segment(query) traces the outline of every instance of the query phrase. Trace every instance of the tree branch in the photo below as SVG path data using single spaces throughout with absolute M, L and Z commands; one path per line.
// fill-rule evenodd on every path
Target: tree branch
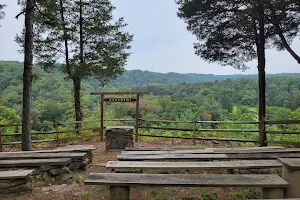
M 284 35 L 283 34 L 282 29 L 281 29 L 279 20 L 275 13 L 273 5 L 272 6 L 271 2 L 268 2 L 272 16 L 273 25 L 275 26 L 275 29 L 281 40 L 283 45 L 286 49 L 296 61 L 300 64 L 300 58 L 293 50 L 288 43 Z

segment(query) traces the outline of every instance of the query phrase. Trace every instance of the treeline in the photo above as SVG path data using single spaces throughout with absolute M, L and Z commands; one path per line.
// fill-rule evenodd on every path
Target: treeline
M 256 79 L 243 79 L 234 80 L 230 79 L 219 81 L 173 84 L 167 85 L 157 84 L 153 84 L 140 87 L 121 87 L 117 88 L 113 87 L 102 87 L 100 83 L 93 79 L 83 81 L 82 94 L 83 111 L 85 119 L 99 119 L 99 98 L 88 94 L 93 91 L 115 91 L 119 90 L 126 91 L 150 91 L 151 95 L 142 96 L 140 117 L 151 119 L 192 120 L 196 117 L 200 119 L 219 120 L 257 120 L 258 85 Z M 37 66 L 34 68 L 33 91 L 33 121 L 37 123 L 47 121 L 74 121 L 72 91 L 72 81 L 65 79 L 65 75 L 61 73 L 57 66 L 53 71 L 47 72 Z M 294 113 L 300 112 L 300 76 L 291 74 L 287 77 L 273 77 L 267 79 L 267 119 L 300 119 L 299 115 Z M 15 117 L 11 117 L 9 121 L 19 121 L 21 115 L 22 93 L 22 63 L 16 62 L 0 61 L 0 98 L 3 106 L 16 113 Z M 105 108 L 106 114 L 106 118 L 116 118 L 135 117 L 134 104 L 129 104 L 119 103 L 111 104 L 107 103 Z M 2 118 L 9 118 L 12 114 L 4 114 L 8 110 L 2 112 Z M 135 77 L 134 72 L 131 78 Z

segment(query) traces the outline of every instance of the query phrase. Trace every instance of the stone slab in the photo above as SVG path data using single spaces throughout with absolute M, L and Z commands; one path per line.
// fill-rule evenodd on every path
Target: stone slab
M 229 158 L 224 154 L 168 154 L 150 155 L 132 155 L 128 154 L 128 155 L 123 154 L 119 154 L 117 157 L 118 160 L 161 160 L 171 159 L 180 160 L 211 160 L 215 159 L 220 160 L 226 160 Z
M 286 166 L 292 169 L 300 169 L 300 158 L 278 158 L 278 160 Z
M 284 188 L 289 187 L 289 183 L 277 175 L 269 174 L 265 175 L 265 174 L 238 175 L 226 174 L 128 174 L 100 173 L 91 173 L 85 181 L 84 183 L 87 185 L 101 185 L 124 186 L 171 186 L 194 187 L 253 187 L 276 188 Z
M 34 170 L 16 170 L 12 171 L 0 171 L 0 180 L 4 180 L 17 179 L 23 179 L 27 178 L 30 174 L 34 172 Z
M 0 160 L 4 160 L 23 159 L 36 159 L 53 158 L 69 158 L 81 160 L 82 159 L 86 156 L 86 153 L 74 153 L 62 152 L 58 152 L 56 153 L 9 153 L 11 154 L 4 153 L 0 153 Z
M 0 168 L 4 168 L 13 167 L 15 168 L 20 167 L 36 167 L 49 165 L 52 166 L 64 166 L 68 165 L 71 161 L 71 158 L 58 158 L 60 159 L 55 158 L 53 159 L 35 159 L 17 160 L 0 160 Z
M 110 161 L 106 164 L 106 168 L 113 169 L 250 169 L 273 168 L 277 168 L 282 167 L 281 163 L 275 160 L 260 160 L 256 161 L 250 160 L 244 160 L 240 161 L 226 161 L 204 162 L 150 162 L 128 161 Z
M 205 153 L 210 154 L 214 153 L 214 151 L 206 149 L 200 149 L 196 150 L 182 150 L 166 151 L 123 151 L 122 154 L 127 154 L 144 155 L 148 155 L 165 154 L 207 154 Z

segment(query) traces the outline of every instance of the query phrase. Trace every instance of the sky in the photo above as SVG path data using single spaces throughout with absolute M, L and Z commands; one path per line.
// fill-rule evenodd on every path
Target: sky
M 178 8 L 174 0 L 112 0 L 113 5 L 117 7 L 114 13 L 115 18 L 124 17 L 125 21 L 128 25 L 126 29 L 135 35 L 131 50 L 132 54 L 129 59 L 125 68 L 129 70 L 136 69 L 145 70 L 164 73 L 169 72 L 211 74 L 257 74 L 256 61 L 250 63 L 251 68 L 244 72 L 235 69 L 230 66 L 225 67 L 214 63 L 207 63 L 199 57 L 194 54 L 193 43 L 197 42 L 196 37 L 186 30 L 186 24 L 180 19 L 176 15 Z M 5 19 L 0 21 L 0 60 L 12 60 L 23 61 L 23 55 L 18 53 L 19 46 L 14 41 L 16 34 L 21 32 L 25 20 L 21 16 L 18 21 L 15 17 L 21 10 L 16 4 L 17 0 L 0 0 L 1 3 L 8 5 L 5 10 L 6 14 Z M 268 50 L 266 58 L 267 60 L 266 73 L 300 73 L 300 65 L 285 51 Z M 293 49 L 300 54 L 300 41 L 298 37 L 292 45 Z

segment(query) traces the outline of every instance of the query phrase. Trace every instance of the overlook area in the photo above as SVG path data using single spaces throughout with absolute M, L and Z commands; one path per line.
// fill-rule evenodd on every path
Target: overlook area
M 11 200 L 46 200 L 51 199 L 102 200 L 189 200 L 300 199 L 300 39 L 300 0 L 261 0 L 257 1 L 239 0 L 153 0 L 149 1 L 133 0 L 1 0 L 0 8 L 0 199 Z

